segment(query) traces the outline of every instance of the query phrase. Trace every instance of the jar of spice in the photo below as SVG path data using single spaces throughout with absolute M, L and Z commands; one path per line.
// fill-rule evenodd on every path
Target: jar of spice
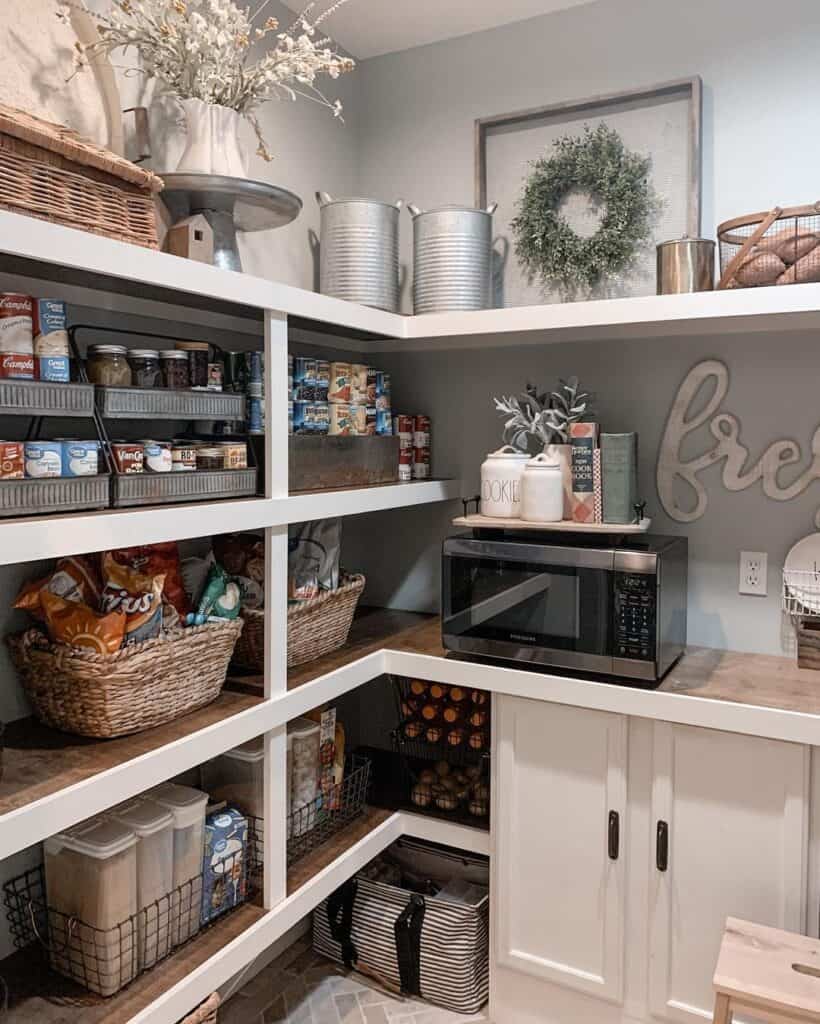
M 225 466 L 223 450 L 219 447 L 199 447 L 196 454 L 198 471 L 215 470 L 223 470 Z
M 128 351 L 125 346 L 106 344 L 89 345 L 87 352 L 86 369 L 89 380 L 95 384 L 103 386 L 130 386 L 132 382 L 132 372 L 127 359 Z
M 170 389 L 187 389 L 190 385 L 189 371 L 187 353 L 176 350 L 168 350 L 159 352 L 164 386 Z
M 144 388 L 155 388 L 163 386 L 162 376 L 158 351 L 147 349 L 133 349 L 128 352 L 128 363 L 131 370 L 133 386 Z
M 175 349 L 184 353 L 188 361 L 189 377 L 189 386 L 193 388 L 207 388 L 208 384 L 209 347 L 208 343 L 183 341 L 175 343 Z

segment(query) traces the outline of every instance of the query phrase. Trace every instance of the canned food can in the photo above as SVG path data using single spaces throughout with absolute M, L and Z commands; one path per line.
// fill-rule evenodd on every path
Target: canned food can
M 367 367 L 367 405 L 375 407 L 377 394 L 377 383 L 378 371 L 372 367 Z
M 294 377 L 294 357 L 290 352 L 288 355 L 288 395 L 291 401 L 293 397 Z
M 223 390 L 223 364 L 218 362 L 208 364 L 207 385 L 207 390 L 211 391 L 220 392 Z
M 377 411 L 375 405 L 366 407 L 366 434 L 371 436 L 376 434 L 377 422 Z
M 429 448 L 415 448 L 413 455 L 413 479 L 422 479 L 429 478 L 430 474 L 430 449 Z
M 351 369 L 351 404 L 360 405 L 367 405 L 367 385 L 368 367 L 363 364 L 352 364 Z
M 412 479 L 414 458 L 414 452 L 412 448 L 402 448 L 399 452 L 399 481 L 409 481 Z
M 117 471 L 121 474 L 129 475 L 144 472 L 144 448 L 142 444 L 124 441 L 117 441 L 111 443 L 111 452 L 113 461 Z
M 0 379 L 33 379 L 35 374 L 35 363 L 34 356 L 26 353 L 20 354 L 0 351 Z
M 365 436 L 367 432 L 367 408 L 363 405 L 360 404 L 356 405 L 351 405 L 350 409 L 353 428 L 352 432 L 361 436 Z
M 391 404 L 390 398 L 391 394 L 391 380 L 389 372 L 377 371 L 376 376 L 376 403 L 379 408 L 389 408 Z
M 173 443 L 171 448 L 172 464 L 172 472 L 194 471 L 196 468 L 196 447 L 186 441 Z
M 330 383 L 330 362 L 325 360 L 317 360 L 316 365 L 316 400 L 322 402 L 327 402 Z
M 377 409 L 376 434 L 382 436 L 388 436 L 392 435 L 392 417 L 389 410 L 383 410 Z
M 247 393 L 248 371 L 246 352 L 224 352 L 224 371 L 223 384 L 224 390 L 235 393 Z
M 87 441 L 76 439 L 60 439 L 62 450 L 62 476 L 69 477 L 90 476 L 97 475 L 99 470 L 99 441 L 93 440 Z
M 36 357 L 70 357 L 67 328 L 66 308 L 64 301 L 53 299 L 34 299 L 33 304 L 33 350 Z
M 313 433 L 325 435 L 329 433 L 330 419 L 330 405 L 326 402 L 315 402 L 313 408 Z
M 413 446 L 417 449 L 429 448 L 430 444 L 431 428 L 431 422 L 429 417 L 425 415 L 416 415 L 413 419 Z
M 351 386 L 352 364 L 344 362 L 330 362 L 330 378 L 328 396 L 328 402 L 349 405 L 351 396 Z
M 227 441 L 225 442 L 220 442 L 218 446 L 222 449 L 224 456 L 224 468 L 227 470 L 235 470 L 247 468 L 247 446 L 245 442 Z
M 260 434 L 264 433 L 264 403 L 261 398 L 249 397 L 247 400 L 247 410 L 248 432 L 252 434 Z
M 157 473 L 171 472 L 173 463 L 170 442 L 155 441 L 150 439 L 143 441 L 144 459 L 144 467 L 148 472 Z
M 307 434 L 313 432 L 313 425 L 315 418 L 315 403 L 311 402 L 297 400 L 293 402 L 293 434 Z
M 249 365 L 248 378 L 250 384 L 258 383 L 262 384 L 264 377 L 264 354 L 259 351 L 252 351 L 249 355 Z
M 316 395 L 317 360 L 310 358 L 297 357 L 294 361 L 294 385 L 293 389 L 294 401 L 315 401 Z
M 400 437 L 400 450 L 413 449 L 414 417 L 405 415 L 398 415 L 393 418 L 393 431 Z
M 351 406 L 348 404 L 335 403 L 329 405 L 329 435 L 351 435 L 355 433 L 351 410 Z
M 62 442 L 46 441 L 38 441 L 36 442 L 26 442 L 24 448 L 24 466 L 25 476 L 31 478 L 45 478 L 60 477 L 62 473 Z
M 70 363 L 68 355 L 37 355 L 35 359 L 36 378 L 41 381 L 68 383 L 70 379 Z
M 31 297 L 17 293 L 0 293 L 0 353 L 33 356 L 33 301 Z
M 0 479 L 24 479 L 25 473 L 24 443 L 19 442 L 0 442 Z
M 288 434 L 293 436 L 294 430 L 294 403 L 291 399 L 288 403 Z
M 256 382 L 250 381 L 248 384 L 248 388 L 247 393 L 248 397 L 253 398 L 262 399 L 264 396 L 263 384 L 260 382 Z

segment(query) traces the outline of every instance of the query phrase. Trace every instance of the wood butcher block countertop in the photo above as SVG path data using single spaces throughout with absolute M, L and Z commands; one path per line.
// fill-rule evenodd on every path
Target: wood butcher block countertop
M 784 657 L 743 653 L 691 646 L 653 693 L 697 697 L 716 701 L 788 711 L 820 716 L 820 671 L 798 668 L 794 660 Z M 385 642 L 386 649 L 463 661 L 478 661 L 448 652 L 442 647 L 439 617 L 430 617 L 425 621 L 402 631 Z M 560 673 L 553 669 L 532 669 L 528 667 L 526 671 L 578 678 L 579 673 Z M 586 674 L 579 677 L 590 681 L 613 682 L 608 677 Z M 517 667 L 511 663 L 495 662 L 498 666 Z

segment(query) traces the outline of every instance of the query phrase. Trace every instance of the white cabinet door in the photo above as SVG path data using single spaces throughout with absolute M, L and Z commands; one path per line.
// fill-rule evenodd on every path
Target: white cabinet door
M 624 855 L 627 737 L 627 719 L 622 716 L 511 697 L 498 697 L 495 704 L 494 865 L 494 912 L 496 916 L 496 959 L 502 966 L 615 1001 L 623 999 Z M 620 849 L 615 849 L 615 828 L 620 830 Z
M 653 747 L 652 829 L 650 857 L 650 942 L 649 998 L 652 1015 L 688 1024 L 712 1016 L 713 998 L 711 983 L 726 916 L 730 915 L 797 932 L 804 930 L 805 907 L 809 748 L 789 743 L 665 723 L 655 723 Z M 658 825 L 666 830 L 667 855 L 663 850 L 663 835 L 658 842 Z

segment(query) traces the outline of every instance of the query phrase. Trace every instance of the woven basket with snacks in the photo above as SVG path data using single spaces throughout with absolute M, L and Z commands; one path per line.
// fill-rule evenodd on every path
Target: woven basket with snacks
M 290 605 L 287 614 L 287 667 L 294 667 L 319 658 L 343 646 L 347 640 L 357 604 L 366 583 L 364 575 L 349 575 L 342 579 L 337 589 L 321 593 L 316 597 Z M 237 644 L 233 660 L 236 666 L 260 672 L 264 670 L 264 611 L 243 608 L 241 612 L 245 627 Z
M 751 214 L 722 223 L 717 230 L 720 252 L 721 279 L 718 287 L 722 289 L 820 282 L 820 202 L 810 205 L 786 208 L 777 207 L 766 213 Z
M 13 661 L 22 678 L 24 688 L 39 718 L 47 725 L 76 734 L 98 738 L 109 738 L 134 733 L 166 723 L 216 700 L 222 690 L 233 650 L 243 629 L 241 618 L 170 631 L 156 638 L 128 645 L 110 655 L 54 643 L 37 628 L 7 638 Z
M 158 244 L 154 196 L 163 188 L 163 181 L 150 171 L 84 139 L 68 127 L 43 120 L 19 109 L 0 104 L 0 209 L 23 214 L 118 240 L 156 249 Z

